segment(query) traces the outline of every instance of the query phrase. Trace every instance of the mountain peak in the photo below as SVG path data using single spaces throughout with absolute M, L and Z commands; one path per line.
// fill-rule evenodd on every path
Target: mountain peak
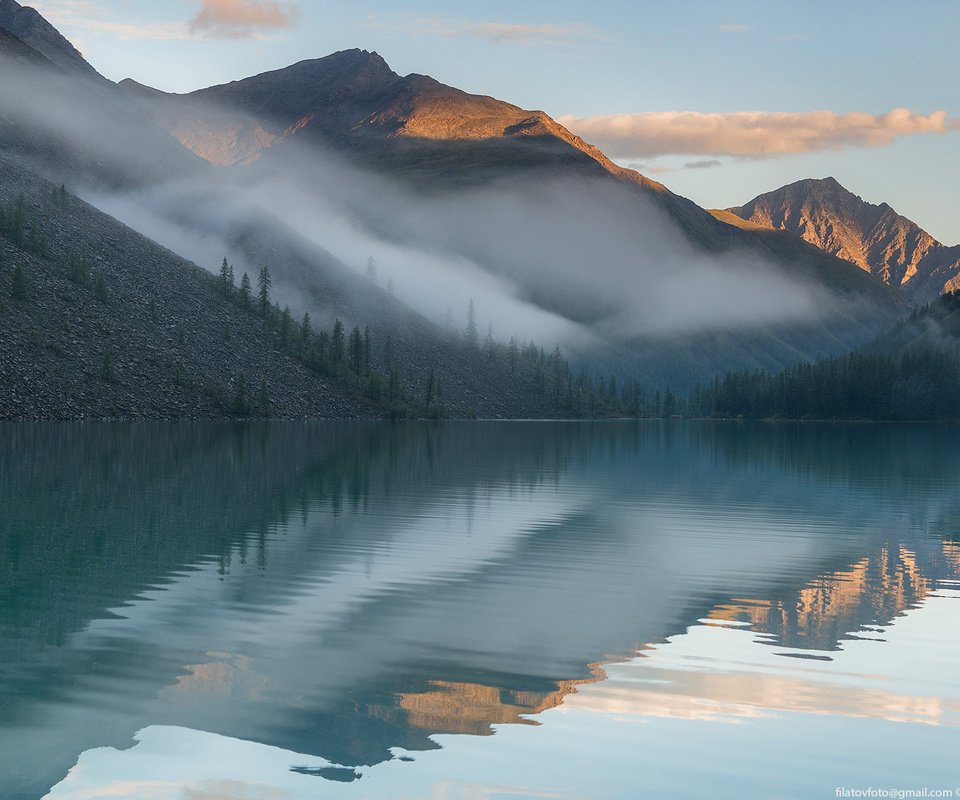
M 58 66 L 79 72 L 89 77 L 102 78 L 69 41 L 34 8 L 20 5 L 16 0 L 0 0 L 0 27 L 10 32 Z
M 954 248 L 946 248 L 912 221 L 899 214 L 886 203 L 878 205 L 867 202 L 844 187 L 833 176 L 820 179 L 807 178 L 758 196 L 743 206 L 727 210 L 741 219 L 763 227 L 789 231 L 823 250 L 853 263 L 887 283 L 902 287 L 911 295 L 924 299 L 939 292 L 943 285 L 936 287 L 932 276 L 943 271 L 945 262 L 955 258 L 950 252 Z

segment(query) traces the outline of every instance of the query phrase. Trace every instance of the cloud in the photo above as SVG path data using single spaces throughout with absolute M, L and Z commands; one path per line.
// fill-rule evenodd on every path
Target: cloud
M 299 5 L 295 2 L 280 0 L 202 0 L 202 7 L 190 25 L 191 33 L 220 38 L 247 38 L 266 30 L 274 30 L 292 27 L 299 17 Z
M 387 30 L 409 35 L 431 35 L 446 38 L 471 38 L 482 39 L 498 44 L 530 46 L 546 46 L 569 45 L 579 40 L 604 38 L 599 32 L 581 23 L 561 24 L 518 24 L 495 22 L 456 21 L 437 17 L 422 17 L 406 16 L 394 21 L 383 21 L 374 15 L 368 15 L 369 27 L 378 30 Z
M 700 160 L 688 162 L 683 165 L 685 169 L 708 169 L 723 165 L 721 161 L 716 159 L 707 159 L 705 160 Z
M 732 23 L 728 22 L 726 23 L 721 23 L 718 27 L 719 31 L 727 33 L 734 33 L 743 32 L 749 30 L 749 26 L 737 23 Z
M 577 118 L 572 116 L 559 117 L 559 121 L 574 132 L 598 146 L 612 157 L 640 159 L 664 155 L 700 155 L 757 158 L 830 150 L 887 146 L 902 136 L 945 132 L 958 129 L 958 120 L 949 119 L 945 111 L 935 111 L 928 115 L 916 113 L 904 108 L 896 108 L 885 114 L 875 115 L 863 112 L 840 114 L 830 111 L 790 113 L 784 112 L 742 112 L 720 113 L 678 112 L 650 112 Z

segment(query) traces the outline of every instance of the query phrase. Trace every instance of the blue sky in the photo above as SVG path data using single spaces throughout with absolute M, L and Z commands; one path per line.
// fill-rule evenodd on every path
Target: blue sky
M 707 207 L 733 205 L 795 179 L 831 175 L 866 200 L 889 203 L 950 245 L 960 243 L 960 125 L 960 60 L 955 55 L 960 33 L 960 2 L 940 0 L 909 4 L 889 0 L 807 0 L 803 3 L 697 0 L 618 2 L 517 2 L 268 0 L 39 0 L 33 4 L 66 34 L 101 72 L 113 79 L 130 77 L 165 90 L 184 91 L 231 80 L 355 46 L 378 51 L 398 73 L 420 72 L 472 92 L 490 94 L 528 108 L 542 108 L 616 157 Z

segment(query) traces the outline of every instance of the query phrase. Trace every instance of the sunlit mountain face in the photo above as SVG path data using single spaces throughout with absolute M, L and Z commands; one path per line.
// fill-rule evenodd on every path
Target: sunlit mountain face
M 956 290 L 960 284 L 960 246 L 947 246 L 936 240 L 916 223 L 898 213 L 887 203 L 876 205 L 865 201 L 841 185 L 833 178 L 803 180 L 760 195 L 742 206 L 712 213 L 719 219 L 737 224 L 741 219 L 752 225 L 791 232 L 824 251 L 851 262 L 888 284 L 901 288 L 906 295 L 919 302 L 929 302 L 942 293 Z
M 494 764 L 512 791 L 546 791 L 572 779 L 581 797 L 608 785 L 595 774 L 628 763 L 650 770 L 669 743 L 685 742 L 702 756 L 684 786 L 698 786 L 730 770 L 730 797 L 750 779 L 769 786 L 783 755 L 764 768 L 743 752 L 766 753 L 768 737 L 824 737 L 819 754 L 828 776 L 859 775 L 824 743 L 837 734 L 866 737 L 883 749 L 920 746 L 931 728 L 953 729 L 960 720 L 957 692 L 944 680 L 960 560 L 955 534 L 956 431 L 891 427 L 495 423 L 387 428 L 373 424 L 290 423 L 264 426 L 185 425 L 18 427 L 0 437 L 4 712 L 0 768 L 11 797 L 147 796 L 174 797 L 232 786 L 230 797 L 306 797 L 361 788 L 370 797 L 466 791 Z M 635 785 L 622 775 L 603 796 L 626 797 Z

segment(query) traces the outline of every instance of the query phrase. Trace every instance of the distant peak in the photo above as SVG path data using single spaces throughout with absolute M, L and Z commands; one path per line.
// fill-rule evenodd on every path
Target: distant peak
M 374 70 L 392 73 L 391 69 L 383 57 L 377 52 L 358 48 L 354 48 L 335 52 L 327 56 L 313 60 L 317 63 L 331 64 L 336 63 Z
M 802 186 L 812 188 L 819 188 L 836 191 L 837 190 L 848 191 L 834 177 L 830 176 L 823 178 L 806 178 L 784 187 L 784 189 L 794 186 Z

